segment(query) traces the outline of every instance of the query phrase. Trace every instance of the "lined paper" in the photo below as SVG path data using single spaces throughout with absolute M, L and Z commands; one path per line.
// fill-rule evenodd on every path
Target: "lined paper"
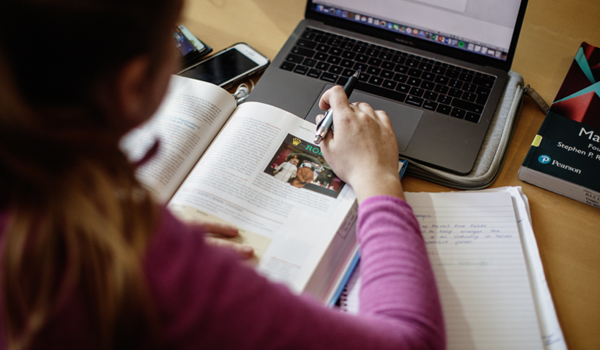
M 511 196 L 506 192 L 464 192 L 460 193 L 406 193 L 406 197 L 419 221 L 439 289 L 444 315 L 449 349 L 543 349 L 542 340 Z

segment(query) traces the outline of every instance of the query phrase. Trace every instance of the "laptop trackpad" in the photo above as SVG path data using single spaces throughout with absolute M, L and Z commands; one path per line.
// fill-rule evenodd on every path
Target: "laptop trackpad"
M 391 121 L 398 142 L 399 152 L 405 151 L 421 118 L 423 111 L 419 109 L 404 105 L 394 101 L 389 100 L 355 90 L 350 97 L 350 102 L 365 102 L 371 105 L 373 109 L 386 111 Z M 318 106 L 321 94 L 334 85 L 327 84 L 322 91 L 312 108 L 305 117 L 306 120 L 316 123 L 316 115 L 325 113 Z

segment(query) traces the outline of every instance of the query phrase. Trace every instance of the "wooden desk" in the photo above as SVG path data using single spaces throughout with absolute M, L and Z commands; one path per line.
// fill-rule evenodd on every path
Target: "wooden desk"
M 532 140 L 545 116 L 530 99 L 526 97 L 504 167 L 492 187 L 509 186 L 522 186 L 530 202 L 533 225 L 546 275 L 561 326 L 569 349 L 600 349 L 600 210 L 522 182 L 517 177 L 517 173 Z M 530 0 L 512 69 L 522 74 L 526 83 L 538 91 L 547 102 L 552 102 L 581 42 L 586 41 L 593 45 L 600 46 L 600 0 Z M 205 1 L 188 0 L 182 22 L 216 51 L 237 42 L 247 42 L 272 60 L 298 22 L 303 18 L 305 1 L 301 0 L 254 0 L 250 1 L 216 0 Z M 452 189 L 407 177 L 404 181 L 405 190 L 438 192 Z

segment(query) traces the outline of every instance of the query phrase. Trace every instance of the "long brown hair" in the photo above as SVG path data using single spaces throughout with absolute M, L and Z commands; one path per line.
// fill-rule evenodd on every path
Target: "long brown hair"
M 0 211 L 7 219 L 2 238 L 1 300 L 8 344 L 13 349 L 36 347 L 36 338 L 66 302 L 79 302 L 86 314 L 86 328 L 99 348 L 127 347 L 138 333 L 153 326 L 153 315 L 140 264 L 156 220 L 156 206 L 134 177 L 134 170 L 117 146 L 123 132 L 95 96 L 99 87 L 130 59 L 143 54 L 158 62 L 168 47 L 164 45 L 181 7 L 181 1 L 159 0 L 3 0 L 0 6 L 0 168 Z

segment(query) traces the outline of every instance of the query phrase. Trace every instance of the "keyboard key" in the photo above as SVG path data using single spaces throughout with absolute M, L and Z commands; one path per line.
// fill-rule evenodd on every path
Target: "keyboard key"
M 489 95 L 490 91 L 490 89 L 483 87 L 481 87 L 481 86 L 477 88 L 477 94 L 480 95 Z
M 365 46 L 361 45 L 355 45 L 353 49 L 353 51 L 354 51 L 358 53 L 365 53 L 367 49 Z
M 445 74 L 446 69 L 444 67 L 437 65 L 433 68 L 432 72 L 439 75 L 441 74 Z
M 473 79 L 473 74 L 467 73 L 462 73 L 461 75 L 460 73 L 459 79 L 465 82 L 471 82 Z
M 421 62 L 420 66 L 419 64 L 419 69 L 429 72 L 433 67 L 433 65 L 428 62 Z
M 472 93 L 475 93 L 477 90 L 477 85 L 470 83 L 465 83 L 464 85 L 463 83 L 462 90 Z
M 449 69 L 451 70 L 447 70 L 445 74 L 448 77 L 454 79 L 458 78 L 460 74 L 460 72 L 454 69 Z
M 362 54 L 358 54 L 360 55 L 356 55 L 355 60 L 362 63 L 368 63 L 369 57 L 369 56 Z
M 491 89 L 494 83 L 494 80 L 492 79 L 488 79 L 481 77 L 474 77 L 473 82 L 475 84 L 481 86 L 485 88 Z
M 411 77 L 409 77 L 407 81 L 407 84 L 414 86 L 420 86 L 422 80 L 417 78 Z
M 307 76 L 318 79 L 320 76 L 322 72 L 320 70 L 314 69 L 310 69 L 307 74 Z
M 343 74 L 342 72 L 342 76 L 347 77 L 349 77 L 353 75 L 356 71 L 353 69 L 344 69 Z
M 395 89 L 395 88 L 397 85 L 397 83 L 393 81 L 389 80 L 384 80 L 382 86 L 389 89 Z
M 423 81 L 421 85 L 422 88 L 429 90 L 433 90 L 436 84 L 430 81 Z
M 317 35 L 315 39 L 313 40 L 320 43 L 326 43 L 328 40 L 327 36 L 321 35 Z
M 332 55 L 339 56 L 343 53 L 343 49 L 342 51 L 341 49 L 336 47 L 332 47 L 329 51 L 328 53 Z
M 408 59 L 405 64 L 410 67 L 413 68 L 415 68 L 419 66 L 419 61 L 418 61 L 415 59 Z
M 296 46 L 291 50 L 292 55 L 293 54 L 298 55 L 306 57 L 313 57 L 315 53 L 315 51 L 308 49 Z
M 345 50 L 352 50 L 352 49 L 354 46 L 354 44 L 348 41 L 343 41 L 339 47 Z
M 453 99 L 451 103 L 452 106 L 455 107 L 476 113 L 482 114 L 484 106 L 473 103 L 459 99 Z
M 310 67 L 314 67 L 317 63 L 318 61 L 315 60 L 310 58 L 306 58 L 302 63 L 302 65 Z
M 359 69 L 363 72 L 366 72 L 369 66 L 368 65 L 363 63 L 358 62 L 354 64 L 353 69 L 355 71 Z
M 430 72 L 424 72 L 421 77 L 423 79 L 429 81 L 434 81 L 436 75 Z
M 443 104 L 439 104 L 436 110 L 438 112 L 444 114 L 449 115 L 452 109 L 452 107 Z
M 385 62 L 382 62 L 381 67 L 383 69 L 389 70 L 393 70 L 395 66 L 395 64 L 391 62 L 387 61 L 383 61 Z
M 404 93 L 408 94 L 410 90 L 410 86 L 408 85 L 402 84 L 398 84 L 395 90 Z
M 413 96 L 412 95 L 408 95 L 405 102 L 408 104 L 415 105 L 413 106 L 421 107 L 424 101 L 422 98 Z
M 464 92 L 461 98 L 464 100 L 471 102 L 475 102 L 477 98 L 477 95 L 472 93 L 466 92 Z
M 359 77 L 359 81 L 367 82 L 370 78 L 370 75 L 363 72 L 362 71 Z M 353 74 L 354 74 L 354 72 L 350 73 Z
M 425 100 L 423 106 L 424 109 L 426 109 L 430 110 L 435 111 L 438 105 L 439 104 L 435 102 L 430 100 Z
M 383 82 L 383 78 L 382 78 L 378 76 L 370 76 L 372 77 L 368 80 L 369 84 L 376 85 L 376 86 L 380 86 Z
M 465 117 L 465 120 L 468 121 L 476 123 L 478 123 L 480 119 L 480 115 L 475 113 L 469 112 L 468 111 Z
M 407 81 L 408 77 L 408 76 L 401 74 L 396 73 L 393 79 L 393 80 L 397 81 L 401 83 L 405 83 Z
M 291 62 L 284 61 L 280 67 L 280 68 L 288 71 L 292 71 L 295 67 L 297 65 Z
M 406 60 L 406 57 L 399 55 L 395 55 L 392 60 L 392 62 L 399 64 L 404 64 Z
M 369 48 L 366 52 L 368 56 L 377 57 L 379 55 L 380 51 L 378 49 L 374 48 Z
M 452 88 L 460 89 L 462 86 L 462 82 L 458 80 L 454 79 L 450 79 L 448 83 L 448 87 L 449 86 Z
M 307 39 L 309 40 L 313 40 L 316 35 L 313 31 L 309 30 L 307 30 L 302 33 L 301 38 Z
M 296 73 L 304 75 L 308 72 L 309 68 L 305 66 L 299 65 L 297 65 L 295 69 L 293 71 Z
M 339 76 L 335 74 L 329 73 L 325 72 L 327 73 L 323 73 L 320 78 L 322 80 L 327 81 L 331 83 L 336 83 L 337 80 Z
M 439 93 L 441 94 L 445 94 L 447 93 L 449 89 L 448 87 L 443 85 L 437 84 L 435 88 L 434 87 L 434 91 Z
M 378 57 L 385 61 L 389 61 L 393 59 L 393 54 L 391 52 L 387 51 L 382 51 Z
M 327 52 L 329 51 L 331 47 L 327 45 L 323 44 L 319 44 L 315 49 L 316 51 L 323 52 Z
M 477 91 L 478 97 L 476 101 L 476 103 L 483 105 L 486 103 L 489 96 L 490 91 L 489 89 L 480 87 Z
M 341 40 L 336 38 L 332 38 L 328 40 L 327 44 L 333 47 L 336 47 L 340 45 L 341 41 Z
M 372 66 L 378 67 L 382 64 L 382 60 L 377 58 L 371 58 L 368 60 L 368 64 Z
M 387 70 L 382 70 L 382 72 L 380 74 L 381 77 L 388 79 L 393 79 L 394 75 L 395 75 L 394 72 Z
M 297 63 L 297 64 L 301 63 L 304 59 L 304 57 L 302 56 L 291 54 L 290 54 L 286 57 L 286 61 L 293 63 Z
M 328 70 L 330 73 L 337 74 L 337 75 L 342 74 L 342 73 L 344 70 L 342 67 L 334 65 L 333 64 L 329 70 Z
M 300 39 L 296 42 L 296 46 L 301 47 L 308 49 L 316 49 L 314 48 L 318 45 L 315 42 L 307 40 Z
M 427 90 L 424 94 L 424 97 L 427 99 L 432 100 L 434 101 L 438 99 L 439 94 L 434 92 L 428 91 Z
M 346 59 L 354 59 L 356 57 L 356 53 L 355 53 L 351 51 L 344 51 L 341 56 Z
M 437 75 L 434 81 L 439 84 L 446 85 L 448 83 L 449 79 L 446 77 L 442 75 Z
M 331 65 L 327 63 L 323 62 L 318 62 L 315 68 L 323 71 L 327 71 Z
M 450 114 L 452 116 L 456 118 L 462 119 L 465 117 L 466 113 L 466 111 L 461 109 L 453 108 Z
M 329 58 L 328 56 L 327 62 L 335 65 L 339 65 L 340 64 L 342 59 L 340 57 L 336 56 L 330 56 Z
M 422 88 L 416 87 L 412 87 L 409 93 L 414 96 L 418 97 L 422 97 L 424 93 L 424 90 Z
M 375 67 L 368 67 L 366 70 L 367 73 L 370 74 L 375 75 L 379 75 L 381 72 L 381 68 Z
M 398 64 L 393 70 L 399 73 L 406 74 L 408 71 L 408 67 Z
M 343 59 L 340 64 L 342 67 L 349 68 L 353 67 L 355 63 L 354 61 L 347 59 Z
M 418 69 L 414 68 L 410 68 L 408 71 L 408 75 L 413 77 L 420 78 L 422 73 L 422 71 Z
M 449 96 L 445 95 L 439 95 L 438 99 L 437 97 L 437 102 L 439 102 L 443 104 L 447 104 L 449 105 L 452 100 L 453 99 Z
M 462 95 L 462 91 L 458 89 L 452 88 L 450 88 L 448 92 L 448 96 L 449 95 L 456 98 L 460 97 Z

